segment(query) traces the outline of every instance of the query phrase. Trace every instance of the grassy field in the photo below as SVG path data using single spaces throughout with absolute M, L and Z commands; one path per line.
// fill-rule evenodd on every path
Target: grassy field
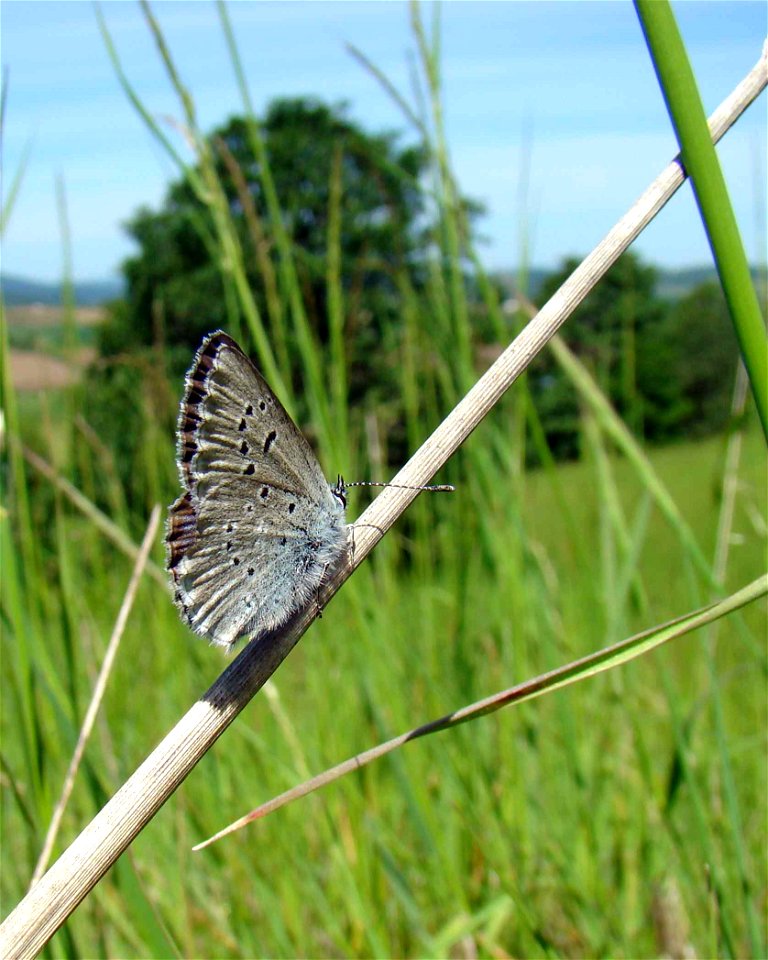
M 723 437 L 647 451 L 624 439 L 593 381 L 558 354 L 582 408 L 581 462 L 528 472 L 522 467 L 538 423 L 522 376 L 436 478 L 458 486 L 452 497 L 420 497 L 331 603 L 269 685 L 258 695 L 50 942 L 49 957 L 762 957 L 768 943 L 766 861 L 766 610 L 762 601 L 600 677 L 412 744 L 197 854 L 190 848 L 259 803 L 380 741 L 730 593 L 766 572 L 766 451 L 758 425 L 749 423 L 739 452 Z M 10 331 L 0 315 L 3 402 L 2 615 L 2 911 L 4 916 L 27 891 L 133 566 L 125 542 L 139 543 L 151 509 L 178 496 L 172 427 L 182 380 L 169 377 L 161 350 L 145 351 L 123 368 L 111 405 L 74 375 L 54 389 L 14 390 L 12 347 L 73 362 L 76 349 L 96 342 L 69 309 L 63 323 Z M 290 370 L 301 369 L 303 422 L 330 477 L 385 479 L 387 410 L 355 411 L 347 401 L 346 313 L 337 234 L 328 231 L 328 336 L 324 341 L 307 319 L 290 238 L 277 232 L 268 267 L 279 279 L 280 301 L 268 328 L 249 282 L 241 236 L 167 45 L 157 44 L 197 156 L 187 167 L 127 77 L 101 23 L 118 78 L 157 141 L 193 184 L 211 260 L 220 265 L 228 327 L 245 333 L 261 368 L 293 383 Z M 428 274 L 417 291 L 407 271 L 395 277 L 403 335 L 391 355 L 391 392 L 402 399 L 402 438 L 415 450 L 475 380 L 480 352 L 470 317 L 481 312 L 491 321 L 500 350 L 523 319 L 506 317 L 467 237 L 443 138 L 436 54 L 414 7 L 412 20 L 434 131 L 424 130 L 436 215 Z M 227 658 L 188 633 L 171 602 L 158 535 L 54 849 L 62 852 L 222 670 Z M 223 5 L 217 11 L 239 75 L 238 54 Z M 244 96 L 249 136 L 259 156 L 259 130 Z M 723 488 L 734 491 L 734 514 L 728 519 Z M 349 504 L 352 519 L 367 501 L 363 492 Z M 273 350 L 285 344 L 292 367 Z M 276 196 L 270 220 L 282 220 Z
M 721 623 L 717 632 L 694 634 L 617 672 L 418 743 L 196 855 L 189 848 L 243 812 L 305 778 L 381 740 L 705 602 L 713 594 L 674 530 L 648 503 L 646 488 L 628 462 L 607 455 L 526 475 L 489 465 L 482 484 L 467 478 L 454 497 L 416 505 L 413 520 L 386 539 L 326 611 L 270 685 L 249 707 L 51 943 L 54 956 L 655 956 L 684 946 L 698 956 L 754 956 L 754 941 L 765 937 L 766 658 L 764 609 L 755 605 Z M 18 537 L 4 563 L 3 696 L 3 913 L 19 898 L 28 884 L 130 569 L 130 562 L 72 505 L 27 466 L 25 493 L 35 543 Z M 56 847 L 66 845 L 220 671 L 225 659 L 181 626 L 166 589 L 145 577 Z M 653 451 L 652 463 L 708 557 L 713 552 L 725 442 L 717 438 Z M 765 452 L 758 432 L 747 434 L 741 462 L 727 583 L 733 589 L 760 574 L 765 559 Z M 23 429 L 62 470 L 85 478 L 101 469 L 96 451 L 63 440 L 74 394 L 28 397 L 21 406 Z M 170 436 L 149 449 L 165 502 L 175 494 Z M 477 430 L 460 455 L 456 472 L 464 476 L 502 425 Z M 621 513 L 630 541 L 619 537 L 615 509 Z

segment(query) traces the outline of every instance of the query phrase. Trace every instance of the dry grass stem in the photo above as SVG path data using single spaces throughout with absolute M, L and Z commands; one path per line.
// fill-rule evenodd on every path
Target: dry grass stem
M 117 525 L 65 478 L 61 476 L 51 467 L 49 463 L 28 447 L 22 446 L 22 452 L 26 461 L 52 484 L 110 540 L 125 554 L 136 562 L 141 550 Z M 146 564 L 147 572 L 164 590 L 168 590 L 168 581 L 163 571 L 149 559 Z
M 296 616 L 278 635 L 250 643 L 185 715 L 0 926 L 0 956 L 9 959 L 36 955 L 282 662 L 317 614 L 317 604 Z M 677 159 L 671 163 L 462 400 L 393 480 L 402 485 L 424 485 L 449 459 L 603 275 L 683 183 L 684 173 Z M 354 556 L 335 572 L 321 592 L 320 603 L 325 604 L 418 494 L 414 490 L 386 489 L 361 516 L 357 525 Z M 717 141 L 766 86 L 766 54 L 715 113 L 709 125 Z
M 29 886 L 34 887 L 47 867 L 64 813 L 73 789 L 76 776 L 102 701 L 120 643 L 150 551 L 155 539 L 160 518 L 160 507 L 156 504 L 151 513 L 148 525 L 111 635 L 74 752 L 65 777 L 61 795 L 55 807 L 42 849 Z
M 152 510 L 131 577 L 112 632 L 93 692 L 67 772 L 59 799 L 54 809 L 50 824 L 30 884 L 30 888 L 35 885 L 48 865 L 64 812 L 67 807 L 86 746 L 91 735 L 107 685 L 133 602 L 157 532 L 157 526 L 160 521 L 160 507 L 155 505 Z

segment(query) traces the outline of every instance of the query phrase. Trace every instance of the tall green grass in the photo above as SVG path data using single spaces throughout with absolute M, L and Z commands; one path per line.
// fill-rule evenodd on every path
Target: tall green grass
M 585 408 L 582 463 L 525 472 L 525 421 L 537 427 L 522 381 L 466 443 L 445 474 L 460 490 L 451 498 L 421 498 L 340 593 L 275 678 L 225 735 L 51 943 L 51 956 L 655 956 L 688 944 L 700 956 L 763 956 L 766 939 L 765 611 L 753 605 L 708 633 L 688 638 L 617 672 L 411 746 L 197 855 L 189 848 L 246 809 L 373 743 L 711 599 L 727 437 L 647 453 L 621 445 L 622 433 L 602 408 L 595 384 L 573 372 Z M 6 419 L 5 513 L 2 518 L 2 610 L 3 914 L 22 896 L 29 882 L 133 563 L 128 538 L 138 543 L 152 503 L 169 503 L 177 494 L 172 436 L 164 428 L 182 384 L 166 381 L 162 359 L 135 376 L 147 399 L 137 407 L 130 483 L 82 418 L 82 387 L 31 398 L 13 394 L 3 326 L 3 407 Z M 310 431 L 330 476 L 380 476 L 386 464 L 387 410 L 350 411 L 345 397 L 344 306 L 332 216 L 328 276 L 332 337 L 323 347 L 306 319 L 287 237 L 278 238 L 270 265 L 276 298 L 265 318 L 244 284 L 243 258 L 193 108 L 149 9 L 147 14 L 200 156 L 201 225 L 225 278 L 232 331 L 243 337 L 290 408 L 288 357 L 302 359 Z M 57 847 L 62 850 L 217 674 L 223 659 L 181 626 L 167 590 L 149 575 L 142 585 Z M 435 158 L 436 252 L 426 293 L 401 276 L 404 334 L 399 367 L 408 441 L 413 449 L 452 406 L 475 375 L 470 298 L 458 258 L 477 260 L 466 238 L 441 132 L 438 46 L 413 11 L 431 115 L 419 117 Z M 745 434 L 723 591 L 740 587 L 765 569 L 765 449 L 754 427 Z M 501 343 L 514 333 L 481 273 L 476 277 Z M 80 504 L 23 456 L 29 446 L 86 499 Z M 258 127 L 242 84 L 254 151 L 261 150 Z M 220 10 L 237 72 L 243 77 L 224 7 Z

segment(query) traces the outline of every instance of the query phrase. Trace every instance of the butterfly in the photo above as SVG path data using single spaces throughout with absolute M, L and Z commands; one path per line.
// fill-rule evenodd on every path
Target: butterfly
M 175 601 L 185 621 L 195 633 L 228 648 L 240 637 L 262 635 L 279 627 L 315 595 L 327 572 L 349 549 L 344 480 L 330 486 L 312 449 L 258 370 L 232 338 L 219 330 L 205 337 L 187 374 L 179 415 L 177 458 L 183 493 L 170 508 L 166 535 L 167 565 L 173 584 Z

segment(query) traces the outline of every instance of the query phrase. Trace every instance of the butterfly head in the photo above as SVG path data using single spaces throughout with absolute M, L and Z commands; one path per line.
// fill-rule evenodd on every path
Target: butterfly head
M 345 509 L 347 505 L 347 501 L 346 496 L 347 486 L 342 476 L 338 474 L 336 484 L 331 486 L 331 492 L 336 499 L 340 502 L 341 506 Z

